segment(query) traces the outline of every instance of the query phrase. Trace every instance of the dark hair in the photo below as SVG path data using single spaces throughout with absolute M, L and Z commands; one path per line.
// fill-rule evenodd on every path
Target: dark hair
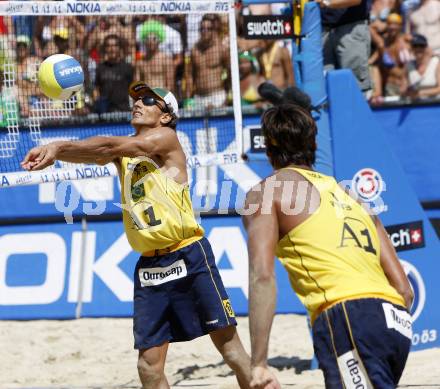
M 172 108 L 168 105 L 167 104 L 168 110 L 169 111 L 167 111 L 171 117 L 171 119 L 166 125 L 171 128 L 175 130 L 176 130 L 178 119 L 177 115 L 173 112 L 172 113 Z
M 262 130 L 265 138 L 266 152 L 272 165 L 276 168 L 282 168 L 291 164 L 298 165 L 305 165 L 310 166 L 314 164 L 315 160 L 316 144 L 315 139 L 317 131 L 316 123 L 309 112 L 300 106 L 292 104 L 281 104 L 281 105 L 270 108 L 263 114 L 262 121 Z
M 214 30 L 219 31 L 221 26 L 221 19 L 219 15 L 217 14 L 204 14 L 200 22 L 200 26 L 205 21 L 210 21 Z
M 121 37 L 115 34 L 110 34 L 105 37 L 103 43 L 104 48 L 107 46 L 109 41 L 112 40 L 116 40 L 117 42 L 117 44 L 120 48 L 123 47 L 123 43 Z
M 428 46 L 428 42 L 425 36 L 420 34 L 413 33 L 411 39 L 411 46 L 416 47 L 422 47 L 426 48 Z

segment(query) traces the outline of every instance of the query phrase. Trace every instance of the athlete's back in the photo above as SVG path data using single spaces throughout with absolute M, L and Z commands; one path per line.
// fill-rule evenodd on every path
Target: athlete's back
M 390 389 L 396 387 L 404 367 L 411 343 L 411 318 L 405 307 L 410 307 L 412 296 L 410 285 L 385 230 L 378 219 L 372 217 L 340 188 L 334 179 L 313 171 L 311 167 L 315 164 L 317 147 L 316 138 L 317 128 L 309 109 L 291 104 L 281 104 L 265 111 L 262 120 L 262 130 L 265 138 L 266 152 L 275 173 L 249 192 L 246 199 L 244 223 L 248 233 L 249 265 L 249 318 L 252 349 L 253 376 L 268 376 L 267 361 L 268 339 L 276 303 L 276 281 L 274 273 L 274 257 L 278 256 L 286 267 L 293 287 L 311 315 L 314 351 L 324 375 L 327 389 L 360 387 Z M 254 212 L 249 212 L 251 205 Z
M 325 309 L 343 300 L 366 297 L 375 297 L 384 299 L 397 304 L 404 305 L 404 300 L 390 284 L 380 264 L 380 240 L 373 220 L 363 207 L 344 192 L 333 178 L 310 170 L 295 168 L 285 168 L 275 176 L 283 182 L 279 190 L 275 192 L 280 229 L 280 239 L 277 245 L 276 253 L 288 272 L 292 286 L 310 313 L 312 321 Z M 286 202 L 290 203 L 289 182 L 295 184 L 295 207 L 290 214 L 286 210 Z

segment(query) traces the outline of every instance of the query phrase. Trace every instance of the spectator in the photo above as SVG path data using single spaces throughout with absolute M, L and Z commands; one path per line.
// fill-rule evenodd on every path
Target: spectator
M 255 56 L 253 56 L 250 52 L 246 51 L 239 54 L 239 63 L 240 83 L 240 87 L 242 99 L 242 104 L 245 105 L 255 104 L 260 101 L 260 97 L 258 93 L 258 86 L 266 80 L 260 75 L 258 62 Z
M 30 54 L 31 40 L 27 35 L 19 35 L 16 40 L 17 66 L 17 87 L 20 92 L 19 97 L 19 103 L 21 116 L 28 117 L 30 112 L 30 107 L 34 99 L 41 95 L 37 83 L 37 72 L 41 59 Z
M 196 108 L 208 108 L 206 109 L 221 107 L 225 105 L 227 96 L 226 89 L 230 85 L 224 85 L 229 78 L 230 65 L 229 64 L 229 52 L 221 42 L 218 32 L 215 29 L 215 23 L 204 14 L 200 26 L 200 39 L 193 48 L 191 54 L 191 73 L 187 78 L 187 97 L 194 96 L 194 104 Z
M 136 41 L 140 43 L 141 47 L 141 53 L 145 51 L 145 47 L 142 47 L 144 43 L 142 37 L 142 33 L 145 24 L 151 21 L 156 21 L 162 24 L 164 31 L 164 35 L 163 39 L 160 44 L 159 49 L 161 51 L 172 57 L 175 68 L 176 68 L 183 63 L 183 48 L 181 36 L 178 31 L 167 24 L 164 16 L 160 15 L 147 15 L 145 23 L 139 24 L 136 28 Z
M 388 96 L 402 96 L 407 88 L 406 65 L 410 58 L 409 46 L 402 31 L 402 19 L 400 15 L 393 13 L 387 17 L 387 29 L 384 37 L 384 41 L 382 45 L 383 49 L 379 51 L 379 57 L 378 64 L 380 71 L 380 80 L 377 81 L 381 84 L 383 95 Z
M 294 83 L 293 67 L 290 53 L 288 49 L 282 46 L 282 42 L 274 40 L 265 40 L 263 43 L 263 49 L 259 54 L 259 61 L 262 69 L 262 73 L 266 80 L 272 81 L 274 85 L 279 88 L 284 89 L 289 86 L 294 86 L 295 82 Z
M 129 101 L 127 91 L 129 86 L 133 80 L 133 67 L 125 61 L 123 51 L 123 40 L 117 35 L 109 35 L 104 39 L 103 46 L 103 62 L 99 63 L 96 72 L 96 83 L 93 95 L 95 103 L 95 110 L 99 113 L 121 111 L 129 111 Z
M 145 81 L 148 85 L 157 86 L 159 85 L 171 91 L 175 91 L 174 78 L 175 72 L 172 58 L 159 49 L 160 45 L 165 40 L 165 30 L 164 26 L 161 22 L 154 20 L 150 20 L 142 25 L 141 36 L 142 41 L 145 43 L 146 53 L 143 59 L 139 60 L 136 64 L 135 71 L 135 79 Z
M 63 27 L 59 27 L 52 32 L 52 37 L 53 37 L 52 41 L 47 44 L 45 52 L 45 57 L 55 54 L 64 54 L 72 56 L 80 60 L 82 56 L 81 54 L 82 52 L 79 48 L 75 49 L 71 49 L 71 41 L 68 39 L 71 34 L 68 29 L 69 28 Z
M 437 56 L 433 56 L 427 40 L 423 35 L 417 34 L 413 34 L 411 41 L 411 48 L 415 59 L 409 62 L 407 67 L 409 84 L 406 94 L 409 97 L 413 99 L 419 99 L 436 97 L 440 97 L 440 58 Z
M 429 47 L 433 50 L 434 54 L 440 55 L 440 0 L 421 0 L 420 6 L 410 14 L 411 31 L 425 36 L 427 39 Z
M 390 13 L 394 13 L 399 11 L 398 9 L 398 5 L 396 4 L 396 0 L 374 0 L 371 7 L 370 14 L 370 24 L 378 22 L 382 26 L 381 30 L 385 30 L 386 26 L 386 20 Z
M 69 41 L 69 47 L 72 51 L 84 46 L 83 45 L 85 34 L 85 27 L 76 16 L 63 16 L 51 17 L 39 16 L 37 18 L 35 30 L 34 41 L 35 51 L 38 56 L 43 57 L 52 54 L 54 49 L 53 43 L 55 32 L 59 32 L 65 30 L 68 32 L 67 38 Z
M 358 81 L 361 90 L 366 92 L 371 89 L 371 82 L 369 73 L 368 60 L 370 56 L 371 42 L 370 33 L 368 24 L 370 8 L 370 0 L 316 0 L 321 5 L 321 17 L 323 28 L 323 46 L 324 66 L 326 70 L 346 68 L 351 69 Z

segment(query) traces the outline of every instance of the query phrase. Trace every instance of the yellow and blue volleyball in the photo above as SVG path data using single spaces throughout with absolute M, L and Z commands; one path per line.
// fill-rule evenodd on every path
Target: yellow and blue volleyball
M 83 70 L 79 62 L 74 58 L 68 55 L 62 54 L 56 54 L 50 56 L 43 61 L 40 66 L 38 72 L 38 77 L 39 85 L 42 91 L 47 97 L 58 100 L 64 100 L 68 99 L 76 92 L 80 90 L 84 82 L 84 75 Z

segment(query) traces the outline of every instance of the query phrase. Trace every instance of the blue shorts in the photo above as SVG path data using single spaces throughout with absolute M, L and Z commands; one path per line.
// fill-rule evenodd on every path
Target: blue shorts
M 392 389 L 396 388 L 403 371 L 410 349 L 412 333 L 410 315 L 404 308 L 381 299 L 367 298 L 342 302 L 326 310 L 318 316 L 312 328 L 313 336 L 314 350 L 319 363 L 319 367 L 324 371 L 326 389 Z
M 210 244 L 205 237 L 188 246 L 168 254 L 152 257 L 140 257 L 135 268 L 134 279 L 134 327 L 135 349 L 147 349 L 168 342 L 186 341 L 199 337 L 215 330 L 236 324 L 235 316 L 215 263 L 215 259 Z

